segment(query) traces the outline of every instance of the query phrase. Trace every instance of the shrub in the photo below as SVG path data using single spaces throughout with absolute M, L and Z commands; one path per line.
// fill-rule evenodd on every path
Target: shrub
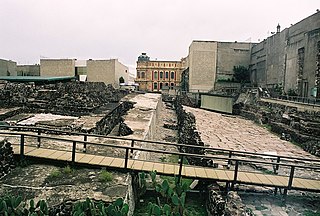
M 99 176 L 99 180 L 103 182 L 105 182 L 112 181 L 113 179 L 112 173 L 109 172 L 105 170 L 102 170 Z

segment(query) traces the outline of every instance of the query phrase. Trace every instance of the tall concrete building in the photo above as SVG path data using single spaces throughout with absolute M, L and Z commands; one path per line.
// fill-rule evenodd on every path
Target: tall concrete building
M 40 75 L 44 77 L 50 77 L 69 76 L 75 76 L 75 59 L 40 59 Z
M 0 59 L 0 76 L 16 76 L 17 74 L 17 63 L 13 61 L 9 60 Z
M 107 84 L 111 84 L 116 88 L 118 88 L 120 83 L 120 77 L 122 77 L 124 82 L 128 82 L 129 78 L 129 71 L 128 67 L 119 62 L 118 59 L 111 59 L 109 60 L 88 60 L 87 63 L 87 76 L 88 81 L 93 82 L 103 82 Z
M 203 41 L 193 41 L 189 48 L 188 63 L 189 91 L 192 92 L 209 92 L 207 91 L 218 89 L 223 87 L 222 81 L 227 81 L 232 80 L 234 72 L 233 71 L 234 66 L 240 66 L 249 67 L 250 61 L 250 56 L 251 50 L 253 43 L 233 42 Z M 230 82 L 225 85 L 230 86 Z
M 280 25 L 278 25 L 274 34 L 252 48 L 251 61 L 250 67 L 251 73 L 251 80 L 254 85 L 263 87 L 274 88 L 279 87 L 283 88 L 283 92 L 294 92 L 298 95 L 303 97 L 314 96 L 318 93 L 320 98 L 320 74 L 315 72 L 319 70 L 320 52 L 320 12 L 318 12 L 285 29 L 280 32 Z
M 150 60 L 146 53 L 142 53 L 138 58 L 137 65 L 137 76 L 135 82 L 139 84 L 139 90 L 146 91 L 161 91 L 165 87 L 171 88 L 175 88 L 180 86 L 181 78 L 181 74 L 185 66 L 185 60 L 177 61 L 164 61 Z

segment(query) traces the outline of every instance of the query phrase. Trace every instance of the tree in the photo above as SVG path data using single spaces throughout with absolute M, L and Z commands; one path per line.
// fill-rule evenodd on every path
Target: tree
M 123 77 L 121 76 L 119 79 L 119 83 L 125 83 L 125 81 Z
M 234 66 L 233 70 L 234 74 L 234 76 L 235 80 L 242 83 L 249 82 L 250 80 L 250 76 L 249 69 L 244 66 L 238 65 L 240 66 Z

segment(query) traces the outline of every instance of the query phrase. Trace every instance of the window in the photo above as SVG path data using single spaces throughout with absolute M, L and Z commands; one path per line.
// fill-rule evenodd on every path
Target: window
M 165 73 L 165 78 L 168 79 L 169 77 L 169 72 L 167 70 Z
M 143 78 L 144 80 L 145 76 L 145 72 L 141 72 L 141 78 Z
M 137 78 L 140 78 L 140 72 L 137 72 Z
M 154 84 L 154 88 L 152 89 L 157 90 L 158 90 L 158 86 L 156 82 Z
M 171 72 L 171 79 L 174 79 L 175 77 L 175 73 L 173 72 Z
M 163 84 L 164 83 L 160 83 L 160 90 L 162 90 Z
M 160 79 L 163 79 L 163 72 L 161 70 L 160 72 L 159 76 L 160 74 Z
M 171 86 L 174 86 L 174 83 L 171 83 Z
M 165 86 L 169 86 L 169 83 L 165 83 Z
M 156 71 L 154 71 L 154 80 L 157 80 L 158 78 L 158 72 Z

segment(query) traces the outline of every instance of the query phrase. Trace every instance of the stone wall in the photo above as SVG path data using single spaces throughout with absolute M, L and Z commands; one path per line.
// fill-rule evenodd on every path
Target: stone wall
M 35 86 L 31 84 L 17 83 L 6 83 L 2 89 L 0 89 L 0 107 L 15 107 L 17 106 L 24 107 L 25 111 L 34 112 L 40 111 L 66 115 L 78 115 L 87 114 L 104 105 L 110 102 L 118 102 L 125 93 L 115 89 L 110 85 L 106 86 L 103 82 L 70 82 L 68 83 L 63 83 L 40 85 Z
M 40 59 L 40 75 L 45 77 L 49 77 L 68 76 L 75 76 L 75 59 Z
M 0 178 L 5 175 L 9 173 L 11 170 L 11 169 L 15 167 L 15 164 L 13 155 L 13 151 L 11 145 L 11 143 L 6 140 L 2 140 L 1 142 L 0 140 Z

